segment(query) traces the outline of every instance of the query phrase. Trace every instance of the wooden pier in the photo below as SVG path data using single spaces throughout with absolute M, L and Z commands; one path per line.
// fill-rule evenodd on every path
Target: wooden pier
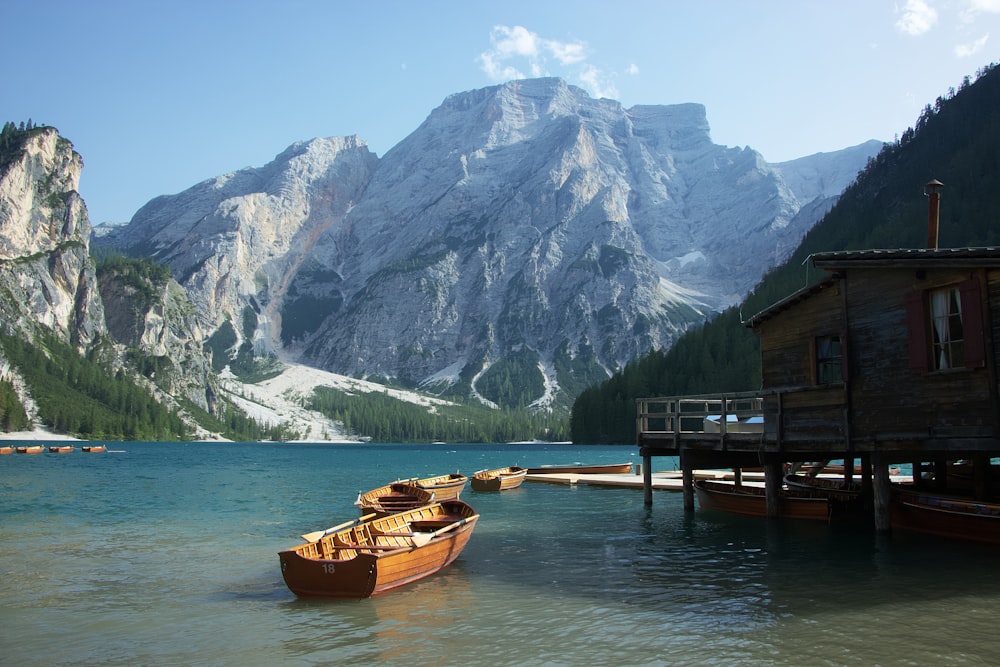
M 678 456 L 681 463 L 685 509 L 694 509 L 693 470 L 701 468 L 756 468 L 764 470 L 769 516 L 776 516 L 785 464 L 843 459 L 849 478 L 860 461 L 860 479 L 878 532 L 889 531 L 892 485 L 889 472 L 891 464 L 912 464 L 914 486 L 948 487 L 948 471 L 957 461 L 972 470 L 969 496 L 984 501 L 997 494 L 991 457 L 1000 457 L 1000 394 L 998 364 L 1000 357 L 1000 248 L 927 249 L 923 250 L 876 250 L 818 254 L 811 257 L 812 264 L 830 275 L 743 322 L 760 336 L 762 380 L 760 392 L 645 398 L 637 401 L 637 443 L 642 462 L 646 503 L 651 503 L 653 459 L 658 456 Z

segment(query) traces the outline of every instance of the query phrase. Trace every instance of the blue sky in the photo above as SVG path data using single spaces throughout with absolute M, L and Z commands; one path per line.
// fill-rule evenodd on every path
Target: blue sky
M 705 105 L 716 144 L 757 148 L 770 163 L 843 148 L 871 139 L 890 141 L 914 124 L 923 107 L 1000 57 L 1000 0 L 849 0 L 833 3 L 808 0 L 682 1 L 509 0 L 494 3 L 469 1 L 201 0 L 196 1 L 0 0 L 0 63 L 0 120 L 55 125 L 83 157 L 85 165 L 80 188 L 94 223 L 127 220 L 152 197 L 179 192 L 206 178 L 267 162 L 293 142 L 315 137 L 358 134 L 380 156 L 411 132 L 449 95 L 523 77 L 557 75 L 599 97 L 611 97 L 628 106 L 696 102 Z

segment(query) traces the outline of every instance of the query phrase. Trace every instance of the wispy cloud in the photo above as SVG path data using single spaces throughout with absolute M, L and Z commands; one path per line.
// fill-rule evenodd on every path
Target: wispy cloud
M 521 26 L 507 26 L 499 25 L 494 27 L 490 34 L 491 48 L 479 55 L 477 59 L 482 70 L 493 80 L 498 82 L 516 79 L 550 76 L 559 76 L 585 88 L 596 97 L 617 97 L 618 91 L 611 82 L 611 76 L 596 66 L 587 62 L 587 45 L 583 42 L 567 42 L 545 38 Z
M 973 22 L 978 15 L 982 13 L 991 13 L 993 14 L 1000 13 L 1000 0 L 968 0 L 967 5 L 961 12 L 961 19 L 965 22 Z
M 907 0 L 895 25 L 898 31 L 913 36 L 917 36 L 928 33 L 938 20 L 938 12 L 924 0 Z
M 957 57 L 962 58 L 971 56 L 981 51 L 985 46 L 989 38 L 989 34 L 987 34 L 970 43 L 956 45 L 954 52 Z

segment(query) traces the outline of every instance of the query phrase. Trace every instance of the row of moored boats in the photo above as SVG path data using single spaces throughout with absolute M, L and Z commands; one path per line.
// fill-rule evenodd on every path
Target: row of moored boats
M 299 597 L 333 597 L 364 598 L 386 592 L 436 573 L 458 559 L 470 539 L 480 515 L 459 497 L 467 483 L 476 492 L 499 492 L 518 488 L 529 474 L 566 473 L 590 474 L 630 472 L 632 463 L 609 465 L 544 466 L 540 468 L 505 467 L 478 471 L 469 478 L 459 472 L 424 478 L 401 479 L 360 494 L 354 502 L 361 516 L 335 526 L 302 535 L 303 543 L 278 553 L 284 583 Z
M 933 479 L 916 485 L 911 481 L 896 481 L 892 483 L 889 507 L 890 521 L 893 528 L 955 539 L 1000 543 L 1000 504 L 973 498 L 967 489 L 957 488 L 933 489 Z M 814 470 L 807 472 L 791 472 L 786 474 L 778 495 L 778 513 L 781 518 L 829 521 L 866 516 L 862 484 L 859 477 Z M 738 483 L 704 479 L 694 480 L 695 493 L 702 508 L 758 517 L 767 516 L 767 503 L 765 486 L 755 483 Z M 959 476 L 953 472 L 952 479 Z
M 283 579 L 291 591 L 300 597 L 334 597 L 365 598 L 391 590 L 433 574 L 446 567 L 459 557 L 470 539 L 479 517 L 472 507 L 460 499 L 461 492 L 469 481 L 474 491 L 501 491 L 516 488 L 525 480 L 528 470 L 517 466 L 477 471 L 471 479 L 460 473 L 395 481 L 359 495 L 355 503 L 361 516 L 330 528 L 301 535 L 306 542 L 278 553 Z
M 53 445 L 48 447 L 41 445 L 24 445 L 22 446 L 6 445 L 0 447 L 0 455 L 21 454 L 40 454 L 45 452 L 62 454 L 76 452 L 76 446 L 72 445 Z M 107 451 L 107 445 L 87 445 L 80 448 L 82 452 L 89 453 L 99 453 Z

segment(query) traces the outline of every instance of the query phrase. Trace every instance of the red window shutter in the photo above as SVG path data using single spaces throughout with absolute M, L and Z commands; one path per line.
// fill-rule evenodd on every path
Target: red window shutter
M 929 369 L 929 355 L 927 334 L 928 320 L 926 312 L 924 296 L 922 292 L 913 292 L 906 298 L 906 324 L 908 335 L 910 366 L 915 372 L 926 373 Z
M 962 313 L 962 324 L 964 343 L 965 366 L 969 368 L 980 368 L 985 366 L 985 339 L 983 327 L 983 316 L 979 281 L 974 278 L 959 285 Z

